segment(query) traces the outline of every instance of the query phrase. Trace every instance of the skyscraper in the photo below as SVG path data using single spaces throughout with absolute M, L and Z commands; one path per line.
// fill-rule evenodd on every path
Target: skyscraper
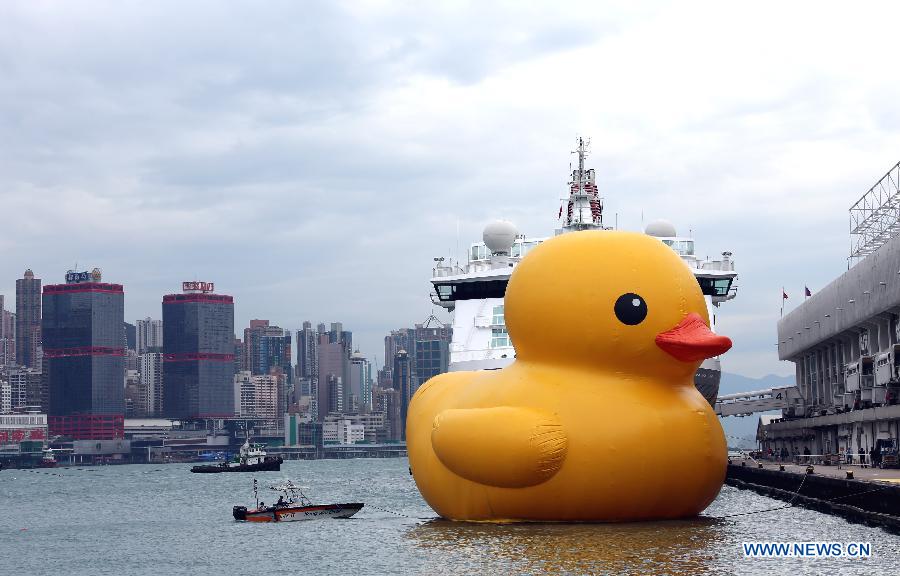
M 291 350 L 291 332 L 276 326 L 271 326 L 268 320 L 250 320 L 250 327 L 244 329 L 244 359 L 245 369 L 256 375 L 263 375 L 270 374 L 273 369 L 279 369 L 290 377 L 292 373 Z
M 350 333 L 342 330 L 338 322 L 331 326 L 338 329 L 319 333 L 318 353 L 317 398 L 318 415 L 319 421 L 324 421 L 325 416 L 330 412 L 343 412 L 349 408 L 349 400 L 350 388 L 349 383 Z M 341 398 L 336 398 L 335 394 L 340 394 Z
M 430 327 L 417 324 L 415 330 L 415 340 L 414 349 L 415 353 L 413 370 L 414 380 L 412 393 L 431 378 L 448 371 L 449 363 L 449 349 L 452 333 L 452 328 L 445 326 Z
M 146 391 L 148 397 L 147 404 L 147 412 L 149 416 L 157 416 L 162 415 L 164 402 L 164 382 L 163 378 L 164 362 L 164 355 L 161 348 L 151 348 L 139 356 L 140 360 L 140 373 L 141 385 Z
M 350 404 L 347 409 L 351 412 L 369 412 L 372 408 L 372 395 L 371 366 L 367 359 L 357 350 L 350 356 L 350 374 L 349 378 L 350 390 L 349 394 Z
M 0 295 L 0 366 L 8 365 L 12 365 L 16 363 L 16 318 L 15 314 L 5 309 L 4 295 Z
M 65 284 L 44 286 L 43 295 L 43 315 L 41 327 L 49 393 L 48 426 L 52 434 L 61 434 L 77 439 L 110 439 L 123 437 L 124 401 L 124 354 L 122 329 L 124 322 L 124 291 L 122 285 L 101 282 L 100 270 L 95 268 L 92 272 L 68 272 Z M 27 278 L 17 281 L 17 294 L 21 292 L 26 300 L 31 297 L 30 288 L 36 280 Z M 36 306 L 23 301 L 22 314 L 33 317 Z M 29 321 L 20 324 L 25 331 L 38 332 Z M 34 352 L 29 346 L 24 348 L 26 356 Z
M 234 413 L 233 379 L 234 371 L 234 305 L 232 296 L 213 294 L 214 284 L 205 282 L 183 282 L 182 293 L 163 296 L 163 349 L 164 353 L 163 372 L 163 411 L 166 417 L 187 419 L 232 417 Z
M 395 355 L 393 361 L 393 388 L 399 392 L 400 396 L 400 407 L 401 437 L 405 439 L 405 431 L 408 408 L 413 392 L 412 387 L 412 378 L 410 362 L 410 358 L 407 351 L 401 349 Z
M 278 426 L 283 424 L 283 416 L 287 401 L 287 390 L 293 381 L 293 369 L 291 359 L 291 332 L 276 326 L 271 326 L 268 320 L 250 320 L 250 327 L 244 330 L 244 358 L 245 370 L 249 370 L 254 376 L 265 375 L 277 375 L 278 390 L 277 417 Z
M 163 324 L 162 320 L 156 320 L 148 318 L 136 320 L 136 350 L 138 354 L 144 354 L 148 349 L 155 348 L 163 348 Z
M 29 268 L 24 274 L 23 278 L 16 280 L 16 362 L 29 368 L 40 369 L 41 363 L 38 353 L 38 349 L 41 344 L 41 327 L 42 323 L 41 296 L 41 280 L 35 277 Z

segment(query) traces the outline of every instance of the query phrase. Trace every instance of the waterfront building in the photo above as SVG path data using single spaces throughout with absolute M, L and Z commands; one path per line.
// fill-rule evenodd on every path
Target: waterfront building
M 213 282 L 183 282 L 181 294 L 170 294 L 163 297 L 163 411 L 165 417 L 184 419 L 227 418 L 234 415 L 233 377 L 234 373 L 234 302 L 232 296 L 215 294 Z
M 0 452 L 8 452 L 10 448 L 17 451 L 22 442 L 31 442 L 42 446 L 48 436 L 48 418 L 46 414 L 34 413 L 26 414 L 6 414 L 0 415 Z
M 124 404 L 124 354 L 122 328 L 124 321 L 124 292 L 122 284 L 103 283 L 99 268 L 89 272 L 67 272 L 65 284 L 44 286 L 42 303 L 43 313 L 40 331 L 42 336 L 49 391 L 49 432 L 81 440 L 122 438 L 123 434 Z M 17 283 L 17 292 L 28 292 L 18 284 L 33 286 L 26 273 L 26 279 Z M 20 329 L 34 331 L 34 327 L 27 322 L 20 325 Z M 26 346 L 26 359 L 35 351 Z
M 808 448 L 812 454 L 858 454 L 862 451 L 897 449 L 900 438 L 900 266 L 900 221 L 894 208 L 900 200 L 900 167 L 900 162 L 851 208 L 851 262 L 853 266 L 784 316 L 778 323 L 778 354 L 780 359 L 794 362 L 797 387 L 783 411 L 783 417 L 761 425 L 759 432 L 764 448 L 796 454 Z
M 329 417 L 323 422 L 322 431 L 324 444 L 340 444 L 344 445 L 360 443 L 365 441 L 365 427 L 361 424 L 356 423 L 351 419 L 347 417 L 341 417 L 333 418 Z
M 41 279 L 35 277 L 31 269 L 25 271 L 23 278 L 16 280 L 16 359 L 17 363 L 33 369 L 41 369 L 41 359 L 38 352 L 42 341 L 41 332 L 42 318 Z
M 322 423 L 318 422 L 311 414 L 288 413 L 284 415 L 284 441 L 286 446 L 321 446 L 323 441 L 322 436 Z
M 144 353 L 151 349 L 161 349 L 163 346 L 163 320 L 159 320 L 148 318 L 136 320 L 135 330 L 136 336 L 135 349 L 139 355 Z

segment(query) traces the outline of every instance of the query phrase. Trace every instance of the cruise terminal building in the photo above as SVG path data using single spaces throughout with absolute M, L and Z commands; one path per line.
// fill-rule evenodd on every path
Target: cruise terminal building
M 760 426 L 758 439 L 764 450 L 786 448 L 791 455 L 808 448 L 812 454 L 844 456 L 877 449 L 897 448 L 900 435 L 900 235 L 900 218 L 896 217 L 900 194 L 897 184 L 900 168 L 899 163 L 850 210 L 852 234 L 856 235 L 851 255 L 856 264 L 778 321 L 778 358 L 795 363 L 798 396 L 783 411 L 784 417 Z M 893 190 L 885 196 L 882 185 L 887 178 Z M 881 195 L 880 201 L 873 201 L 873 192 Z

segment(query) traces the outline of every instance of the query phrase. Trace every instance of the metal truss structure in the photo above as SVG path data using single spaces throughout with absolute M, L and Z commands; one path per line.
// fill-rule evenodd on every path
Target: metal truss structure
M 853 264 L 875 251 L 900 232 L 900 162 L 898 162 L 868 191 L 849 209 L 851 242 L 850 259 Z

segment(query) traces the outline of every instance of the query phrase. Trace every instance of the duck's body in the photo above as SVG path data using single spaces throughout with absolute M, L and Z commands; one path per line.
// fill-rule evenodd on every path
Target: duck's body
M 647 311 L 648 304 L 630 290 L 650 293 L 649 285 L 627 280 L 633 269 L 608 282 L 612 287 L 587 287 L 603 311 L 606 301 L 628 288 L 626 303 L 642 301 L 644 315 L 668 326 L 697 328 L 684 318 L 686 310 L 706 313 L 696 282 L 677 257 L 656 240 L 609 232 L 582 232 L 550 241 L 525 258 L 513 276 L 507 294 L 507 320 L 511 336 L 516 339 L 519 358 L 504 370 L 448 373 L 432 379 L 417 391 L 408 410 L 407 441 L 412 473 L 426 501 L 444 518 L 483 521 L 619 521 L 675 518 L 696 515 L 715 498 L 725 477 L 726 457 L 725 437 L 713 411 L 691 383 L 696 360 L 672 361 L 675 348 L 648 347 L 643 335 L 660 333 L 657 326 L 622 315 L 626 323 L 604 328 L 605 319 L 598 317 L 564 337 L 553 329 L 555 311 L 545 309 L 558 290 L 571 293 L 566 265 L 580 265 L 593 247 L 618 248 L 617 258 L 630 256 L 628 247 L 650 254 L 643 260 L 659 271 L 659 262 L 672 266 L 678 306 L 669 311 L 664 298 L 650 298 L 652 317 Z M 614 284 L 625 279 L 629 285 L 621 289 Z M 590 320 L 590 308 L 579 312 Z M 628 370 L 631 357 L 637 362 Z

